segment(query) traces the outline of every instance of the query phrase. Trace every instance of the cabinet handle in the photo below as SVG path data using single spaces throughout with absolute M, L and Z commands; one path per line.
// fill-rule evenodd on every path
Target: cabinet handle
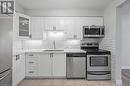
M 20 59 L 20 55 L 16 55 L 16 61 Z
M 16 62 L 18 59 L 18 55 L 16 55 Z
M 31 35 L 30 33 L 29 38 L 32 38 L 32 34 Z
M 35 62 L 29 62 L 27 63 L 33 64 Z
M 50 53 L 50 58 L 53 58 L 53 53 Z
M 35 56 L 33 54 L 29 54 L 29 56 Z
M 52 56 L 50 52 L 50 54 L 50 59 Z
M 29 73 L 34 73 L 34 71 L 29 71 Z
M 52 54 L 52 59 L 53 57 L 53 52 Z

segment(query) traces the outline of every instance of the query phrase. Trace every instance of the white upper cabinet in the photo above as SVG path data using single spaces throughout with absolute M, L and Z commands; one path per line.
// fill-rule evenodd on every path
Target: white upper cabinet
M 104 21 L 103 17 L 85 17 L 81 18 L 82 20 L 82 26 L 89 26 L 94 25 L 103 26 L 104 25 Z
M 20 13 L 16 13 L 14 17 L 14 37 L 17 38 L 17 37 L 20 38 L 30 38 L 30 17 L 26 15 Z
M 65 35 L 67 39 L 69 38 L 73 38 L 73 37 L 75 33 L 74 22 L 76 22 L 72 19 L 66 19 L 65 22 Z
M 44 30 L 43 32 L 44 28 L 44 25 L 43 27 L 44 23 L 44 22 L 42 18 L 38 17 L 32 17 L 31 20 L 31 31 L 32 39 L 36 40 L 40 40 L 43 39 L 43 34 Z
M 69 39 L 82 39 L 82 20 L 80 18 L 76 17 L 72 18 L 69 19 L 65 21 L 67 21 L 66 28 L 66 38 Z
M 53 30 L 53 27 L 56 27 L 56 19 L 47 17 L 48 18 L 44 18 L 45 23 L 44 24 L 44 29 L 45 31 L 49 30 Z
M 49 39 L 46 37 L 48 37 L 47 35 L 48 31 L 53 30 L 55 28 L 57 31 L 60 30 L 64 32 L 64 38 L 69 39 L 82 39 L 83 35 L 82 37 L 82 30 L 83 26 L 87 26 L 96 25 L 103 26 L 103 17 L 35 17 L 31 18 L 31 26 L 32 32 L 31 30 L 32 35 L 32 39 Z
M 83 34 L 83 26 L 87 26 L 96 25 L 103 26 L 103 17 L 67 17 L 65 21 L 65 23 L 66 35 L 68 39 L 82 39 L 83 35 L 82 32 Z
M 45 21 L 44 25 L 44 29 L 47 30 L 53 30 L 53 27 L 56 27 L 56 30 L 64 30 L 65 23 L 64 22 L 64 18 L 62 17 L 45 17 L 44 20 Z

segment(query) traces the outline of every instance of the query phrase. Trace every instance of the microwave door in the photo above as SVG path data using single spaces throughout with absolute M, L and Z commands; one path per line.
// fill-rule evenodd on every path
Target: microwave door
M 95 37 L 100 35 L 100 29 L 92 28 L 86 28 L 84 32 L 84 36 L 87 37 Z
M 83 29 L 83 37 L 86 38 L 95 38 L 104 37 L 104 28 L 106 27 L 102 26 L 89 26 L 91 27 L 87 26 L 84 26 Z

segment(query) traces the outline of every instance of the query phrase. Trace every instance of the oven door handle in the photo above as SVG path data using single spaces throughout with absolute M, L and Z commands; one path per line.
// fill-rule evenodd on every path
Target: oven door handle
M 109 54 L 105 55 L 86 55 L 89 57 L 101 56 L 109 57 L 111 55 Z
M 88 74 L 93 75 L 104 75 L 111 74 L 110 70 L 109 72 L 87 72 Z

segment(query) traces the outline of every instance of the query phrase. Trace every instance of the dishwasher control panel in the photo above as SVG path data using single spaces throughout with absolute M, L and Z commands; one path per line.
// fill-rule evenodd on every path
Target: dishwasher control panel
M 66 57 L 86 57 L 86 53 L 66 53 Z

